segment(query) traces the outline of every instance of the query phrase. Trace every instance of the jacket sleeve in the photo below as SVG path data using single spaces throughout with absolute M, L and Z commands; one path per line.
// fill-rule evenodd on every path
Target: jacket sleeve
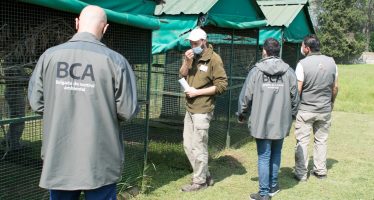
M 242 88 L 239 98 L 238 103 L 238 115 L 245 115 L 249 116 L 250 115 L 253 97 L 254 87 L 254 80 L 255 76 L 256 68 L 253 68 L 249 73 Z
M 291 100 L 292 116 L 295 117 L 296 117 L 298 110 L 300 99 L 300 97 L 298 93 L 298 83 L 296 75 L 294 71 L 292 70 L 289 71 L 291 72 L 290 79 L 290 90 Z
M 227 78 L 227 76 L 224 68 L 223 63 L 220 57 L 218 55 L 213 67 L 213 85 L 216 86 L 216 90 L 215 93 L 219 95 L 225 92 L 227 88 L 228 83 Z
M 135 80 L 135 76 L 133 71 L 129 63 L 124 59 L 119 68 L 120 72 L 116 73 L 115 88 L 115 98 L 117 113 L 117 115 L 120 120 L 125 120 L 123 119 L 129 120 L 135 116 L 139 111 L 139 107 L 137 101 L 137 90 Z
M 30 105 L 33 111 L 34 111 L 39 114 L 43 114 L 44 110 L 44 104 L 43 77 L 43 73 L 45 54 L 43 54 L 39 59 L 29 81 L 28 92 L 28 97 Z

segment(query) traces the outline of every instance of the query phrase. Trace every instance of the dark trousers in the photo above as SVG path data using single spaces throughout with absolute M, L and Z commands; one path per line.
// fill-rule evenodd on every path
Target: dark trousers
M 99 188 L 90 190 L 76 190 L 72 191 L 60 190 L 50 190 L 50 200 L 79 200 L 79 198 L 82 191 L 84 194 L 85 200 L 116 200 L 116 183 L 104 186 L 103 186 Z

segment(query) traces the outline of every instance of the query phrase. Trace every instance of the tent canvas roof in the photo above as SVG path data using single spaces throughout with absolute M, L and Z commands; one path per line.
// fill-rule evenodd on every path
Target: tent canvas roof
M 256 2 L 258 3 L 266 18 L 268 22 L 267 27 L 262 27 L 260 31 L 260 44 L 263 44 L 264 40 L 269 37 L 273 37 L 280 40 L 282 37 L 288 42 L 297 43 L 301 42 L 304 37 L 309 34 L 314 33 L 313 25 L 310 18 L 307 6 L 309 5 L 307 0 L 282 0 L 274 1 L 260 0 Z
M 178 15 L 183 14 L 187 15 L 194 14 L 205 14 L 219 1 L 217 0 L 164 0 L 164 3 L 160 3 L 160 4 L 156 6 L 154 13 L 156 15 L 160 15 L 164 14 L 169 15 Z
M 103 8 L 106 12 L 109 21 L 115 22 L 121 24 L 132 26 L 145 29 L 159 29 L 159 21 L 153 14 L 157 2 L 150 0 L 135 1 L 131 0 L 112 1 L 92 0 L 63 0 L 65 1 L 57 0 L 18 0 L 27 3 L 35 4 L 40 6 L 47 7 L 62 11 L 74 13 L 80 13 L 83 8 L 88 5 L 97 5 Z
M 308 5 L 308 1 L 306 0 L 280 0 L 276 1 L 258 0 L 257 2 L 264 14 L 268 22 L 268 25 L 273 26 L 283 26 L 288 27 L 293 21 L 298 14 L 303 8 L 303 7 Z
M 267 21 L 268 21 L 268 25 L 273 26 L 283 26 L 288 27 L 292 22 L 303 7 L 305 5 L 283 5 L 279 6 L 275 5 L 277 6 L 261 6 L 261 8 L 266 17 Z

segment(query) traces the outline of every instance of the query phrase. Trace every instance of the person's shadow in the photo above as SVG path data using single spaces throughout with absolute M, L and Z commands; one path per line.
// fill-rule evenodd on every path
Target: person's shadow
M 210 171 L 214 179 L 215 183 L 219 182 L 232 175 L 242 175 L 246 173 L 247 172 L 245 168 L 239 160 L 235 156 L 231 155 L 225 155 L 213 160 L 210 163 Z
M 279 184 L 281 189 L 284 190 L 292 188 L 298 184 L 299 184 L 299 181 L 295 179 L 294 172 L 294 168 L 286 167 L 281 167 L 280 170 L 278 177 Z M 338 163 L 338 160 L 332 159 L 333 158 L 328 158 L 327 161 L 327 166 L 326 166 L 328 170 L 332 168 L 334 164 Z M 309 160 L 308 166 L 308 170 L 311 170 L 313 167 L 313 158 L 312 156 Z M 250 180 L 254 181 L 258 181 L 258 177 L 255 177 Z M 308 172 L 308 179 L 310 175 Z
M 191 178 L 192 168 L 184 151 L 182 143 L 168 143 L 170 142 L 160 143 L 158 140 L 157 144 L 153 144 L 150 141 L 150 147 L 148 153 L 148 167 L 145 172 L 146 176 L 145 178 L 150 180 L 146 180 L 147 188 L 145 193 L 149 193 L 163 186 L 187 176 Z M 209 165 L 209 169 L 215 183 L 219 182 L 234 174 L 245 174 L 246 170 L 239 160 L 233 155 L 226 155 L 215 158 L 210 157 L 212 154 L 210 150 Z M 190 178 L 186 183 L 186 184 L 190 183 Z

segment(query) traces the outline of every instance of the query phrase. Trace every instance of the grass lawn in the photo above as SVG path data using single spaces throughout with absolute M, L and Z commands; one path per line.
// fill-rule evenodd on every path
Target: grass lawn
M 339 72 L 339 92 L 338 97 L 336 101 L 335 110 L 340 111 L 359 113 L 370 113 L 374 114 L 374 65 L 341 65 L 338 70 Z
M 374 200 L 374 172 L 374 91 L 374 65 L 350 65 L 348 66 L 339 66 L 339 74 L 340 90 L 333 114 L 333 120 L 328 142 L 328 178 L 324 180 L 319 180 L 311 176 L 306 183 L 299 183 L 293 179 L 294 153 L 295 140 L 293 130 L 285 140 L 282 156 L 282 160 L 279 178 L 281 190 L 273 199 L 282 199 L 293 200 L 306 199 L 311 200 L 318 199 L 357 199 Z M 227 149 L 210 156 L 210 170 L 216 181 L 215 186 L 199 192 L 191 193 L 180 193 L 180 187 L 189 182 L 191 170 L 187 159 L 183 151 L 182 143 L 164 143 L 151 141 L 148 156 L 149 160 L 144 183 L 143 192 L 133 199 L 144 200 L 159 200 L 189 199 L 193 200 L 208 199 L 231 200 L 248 199 L 249 194 L 258 190 L 257 157 L 255 144 L 250 140 L 237 149 Z M 310 147 L 310 157 L 312 151 Z

